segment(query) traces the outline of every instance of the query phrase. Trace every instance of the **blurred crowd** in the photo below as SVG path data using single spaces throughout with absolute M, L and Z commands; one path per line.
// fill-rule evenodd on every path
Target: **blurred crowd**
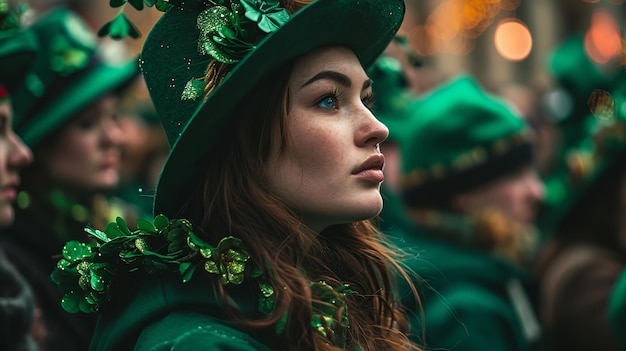
M 468 71 L 448 76 L 419 58 L 405 38 L 399 36 L 368 72 L 374 82 L 376 115 L 391 131 L 381 148 L 385 156 L 384 207 L 379 219 L 380 229 L 406 251 L 402 255 L 421 299 L 416 302 L 404 284 L 403 305 L 411 317 L 411 338 L 428 350 L 626 350 L 626 73 L 615 60 L 600 64 L 589 58 L 583 35 L 573 34 L 553 48 L 544 60 L 546 73 L 552 79 L 548 88 L 540 90 L 514 82 L 495 87 Z M 30 8 L 0 0 L 0 216 L 0 274 L 0 350 L 87 350 L 96 320 L 80 312 L 81 306 L 65 306 L 50 277 L 65 241 L 87 239 L 86 226 L 104 230 L 105 224 L 122 215 L 128 219 L 152 218 L 152 193 L 170 148 L 149 98 L 140 71 L 140 59 L 121 43 L 100 38 L 80 7 L 33 3 Z

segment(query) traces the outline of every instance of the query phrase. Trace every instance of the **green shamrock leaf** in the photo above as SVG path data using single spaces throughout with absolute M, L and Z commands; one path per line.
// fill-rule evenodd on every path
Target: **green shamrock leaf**
M 98 32 L 98 36 L 103 37 L 109 35 L 112 39 L 119 40 L 125 38 L 127 35 L 135 39 L 140 37 L 140 32 L 130 20 L 123 13 L 119 13 L 113 20 L 106 23 L 100 28 Z
M 109 5 L 114 8 L 119 7 L 120 7 L 126 4 L 127 0 L 110 0 Z

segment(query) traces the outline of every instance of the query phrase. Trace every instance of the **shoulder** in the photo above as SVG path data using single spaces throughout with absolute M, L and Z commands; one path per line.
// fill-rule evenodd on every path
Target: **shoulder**
M 436 296 L 432 296 L 430 301 L 425 303 L 424 316 L 424 328 L 428 337 L 428 345 L 433 348 L 457 348 L 465 350 L 518 350 L 524 348 L 524 337 L 514 308 L 507 294 L 470 282 L 463 282 L 453 285 Z
M 577 245 L 564 250 L 547 268 L 542 278 L 543 286 L 543 293 L 549 296 L 556 295 L 563 293 L 571 294 L 579 293 L 588 294 L 590 285 L 596 289 L 601 286 L 605 288 L 613 285 L 622 270 L 623 266 L 623 261 L 607 250 L 590 245 Z
M 504 314 L 511 309 L 508 297 L 504 290 L 494 289 L 487 285 L 483 285 L 476 282 L 464 281 L 451 284 L 444 289 L 439 290 L 431 298 L 430 304 L 427 300 L 425 303 L 432 306 L 433 309 L 441 309 L 455 311 L 452 313 L 461 313 L 465 315 L 471 315 L 475 314 L 482 317 L 491 314 L 495 316 Z
M 147 326 L 140 335 L 134 351 L 162 351 L 175 349 L 180 351 L 205 349 L 209 350 L 248 351 L 264 351 L 270 349 L 248 334 L 232 327 L 227 322 L 208 315 L 189 311 L 174 311 L 163 318 Z

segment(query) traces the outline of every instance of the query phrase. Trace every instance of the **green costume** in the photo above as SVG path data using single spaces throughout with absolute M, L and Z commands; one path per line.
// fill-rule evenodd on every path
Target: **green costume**
M 470 213 L 461 213 L 452 209 L 451 202 L 454 196 L 497 180 L 532 164 L 532 135 L 522 119 L 502 100 L 485 92 L 471 76 L 461 75 L 435 88 L 420 99 L 420 103 L 413 110 L 416 116 L 407 126 L 403 157 L 402 196 L 413 223 L 398 230 L 393 234 L 400 247 L 407 248 L 404 262 L 416 276 L 414 282 L 420 295 L 423 311 L 419 309 L 412 297 L 403 300 L 404 305 L 412 312 L 412 337 L 433 349 L 476 350 L 530 350 L 539 345 L 541 334 L 530 296 L 526 290 L 526 274 L 516 264 L 533 246 L 534 231 L 521 230 L 495 209 L 487 209 Z M 404 291 L 403 296 L 411 296 Z
M 404 3 L 400 0 L 368 0 L 356 2 L 349 0 L 317 0 L 292 15 L 276 0 L 241 0 L 156 2 L 157 9 L 165 11 L 146 39 L 140 61 L 144 77 L 172 149 L 157 184 L 154 208 L 155 222 L 139 221 L 137 231 L 130 231 L 121 218 L 103 231 L 87 230 L 99 240 L 97 244 L 70 242 L 65 246 L 63 258 L 52 276 L 63 294 L 62 306 L 72 312 L 99 312 L 99 322 L 90 350 L 196 350 L 200 348 L 215 350 L 264 350 L 285 348 L 283 336 L 286 315 L 273 326 L 262 330 L 248 330 L 233 322 L 228 310 L 259 321 L 272 314 L 276 295 L 258 268 L 247 262 L 250 257 L 238 238 L 226 237 L 215 247 L 195 236 L 191 223 L 183 219 L 167 219 L 178 213 L 204 173 L 203 158 L 219 150 L 219 139 L 231 135 L 237 127 L 230 122 L 232 112 L 246 95 L 274 70 L 308 52 L 328 45 L 344 45 L 353 50 L 363 66 L 368 68 L 387 46 L 397 31 L 404 15 Z M 313 314 L 310 327 L 331 344 L 341 348 L 345 347 L 348 325 L 345 296 L 354 293 L 345 285 L 332 287 L 322 281 L 310 283 L 311 296 L 325 303 L 312 306 Z M 204 76 L 215 62 L 230 64 L 230 71 L 217 87 L 204 98 Z M 117 37 L 137 34 L 121 11 L 118 17 L 104 26 L 101 32 Z M 228 296 L 226 302 L 217 293 L 220 282 Z M 128 2 L 138 9 L 137 1 Z

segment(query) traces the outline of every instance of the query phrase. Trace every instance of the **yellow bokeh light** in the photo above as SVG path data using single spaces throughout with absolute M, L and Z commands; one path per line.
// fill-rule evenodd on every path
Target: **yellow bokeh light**
M 512 18 L 502 20 L 498 24 L 494 36 L 494 42 L 497 52 L 504 58 L 511 61 L 519 61 L 525 59 L 531 52 L 533 43 L 531 34 L 527 26 L 522 21 Z

